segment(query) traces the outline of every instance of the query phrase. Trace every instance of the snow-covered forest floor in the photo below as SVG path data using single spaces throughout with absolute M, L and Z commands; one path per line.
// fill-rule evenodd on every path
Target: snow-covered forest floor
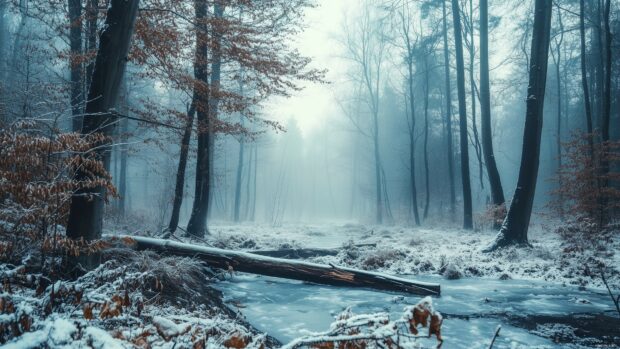
M 110 250 L 106 252 L 109 261 L 75 281 L 42 282 L 44 274 L 25 273 L 14 265 L 0 264 L 3 286 L 0 295 L 0 336 L 10 339 L 5 348 L 71 347 L 116 348 L 134 347 L 171 348 L 261 348 L 278 346 L 277 341 L 259 331 L 265 331 L 284 342 L 319 329 L 326 329 L 337 313 L 350 305 L 367 304 L 356 309 L 366 312 L 381 310 L 401 312 L 402 306 L 415 304 L 421 297 L 400 297 L 387 293 L 305 285 L 299 282 L 272 281 L 268 278 L 213 272 L 197 261 L 187 258 L 158 256 L 153 253 Z M 465 348 L 470 339 L 483 347 L 499 319 L 495 318 L 464 319 L 475 306 L 485 313 L 504 312 L 534 305 L 532 316 L 557 305 L 561 311 L 552 316 L 564 316 L 566 303 L 578 311 L 611 311 L 611 302 L 603 292 L 599 266 L 606 265 L 607 278 L 612 289 L 620 290 L 620 242 L 617 234 L 604 236 L 596 243 L 570 242 L 551 229 L 540 226 L 530 230 L 531 248 L 512 247 L 489 254 L 480 251 L 494 238 L 495 232 L 468 232 L 452 228 L 420 228 L 333 223 L 308 225 L 292 224 L 279 227 L 244 224 L 215 224 L 210 227 L 211 235 L 199 242 L 223 248 L 248 251 L 293 248 L 318 248 L 339 250 L 337 255 L 313 257 L 312 261 L 386 272 L 445 284 L 446 296 L 441 298 L 437 310 L 452 313 L 445 323 L 447 343 Z M 558 324 L 551 327 L 533 323 L 530 330 L 524 325 L 504 327 L 507 348 L 516 343 L 544 343 L 558 337 L 563 344 L 573 340 L 571 326 Z M 515 289 L 513 303 L 486 301 L 485 292 L 490 294 L 504 287 Z M 532 285 L 547 301 L 536 303 L 527 289 Z M 471 290 L 471 280 L 481 280 L 478 288 Z M 317 313 L 312 313 L 319 301 L 325 307 Z M 114 233 L 133 233 L 118 226 Z M 511 319 L 511 321 L 530 321 L 530 317 Z M 525 284 L 517 280 L 534 280 L 536 284 Z M 14 336 L 15 328 L 20 329 L 24 334 Z M 322 301 L 316 291 L 329 298 Z M 445 280 L 462 278 L 463 283 Z M 581 300 L 582 295 L 591 295 L 590 299 Z M 579 289 L 597 291 L 579 293 Z M 587 338 L 586 343 L 600 343 Z
M 294 225 L 277 227 L 250 225 L 212 225 L 210 240 L 216 247 L 249 250 L 267 250 L 285 248 L 341 248 L 339 255 L 310 258 L 316 262 L 349 266 L 369 270 L 375 270 L 398 274 L 410 274 L 417 275 L 440 274 L 450 278 L 465 277 L 476 277 L 496 279 L 518 279 L 539 280 L 559 284 L 599 288 L 603 287 L 599 266 L 605 265 L 609 284 L 618 290 L 620 284 L 620 235 L 608 234 L 596 240 L 568 240 L 562 237 L 550 226 L 534 226 L 529 233 L 531 248 L 510 247 L 491 253 L 481 253 L 482 248 L 488 245 L 495 237 L 496 231 L 467 231 L 451 228 L 376 227 L 353 224 Z

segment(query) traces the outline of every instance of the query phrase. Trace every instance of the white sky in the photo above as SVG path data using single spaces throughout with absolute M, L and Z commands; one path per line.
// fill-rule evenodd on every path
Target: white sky
M 307 11 L 306 20 L 307 28 L 296 40 L 294 47 L 298 48 L 302 54 L 313 59 L 312 67 L 321 69 L 328 68 L 327 79 L 333 83 L 329 85 L 307 83 L 303 91 L 299 92 L 288 98 L 273 98 L 269 100 L 264 111 L 267 118 L 278 120 L 285 126 L 290 117 L 295 119 L 304 135 L 321 126 L 328 116 L 339 112 L 339 108 L 334 98 L 335 92 L 339 84 L 344 79 L 347 68 L 347 62 L 339 56 L 340 48 L 335 39 L 342 28 L 342 23 L 345 13 L 352 7 L 359 6 L 359 0 L 317 0 L 318 6 Z
M 313 58 L 312 67 L 322 69 L 328 69 L 327 80 L 332 83 L 328 85 L 309 83 L 304 83 L 305 89 L 289 98 L 272 98 L 267 101 L 264 111 L 266 118 L 279 121 L 285 126 L 290 118 L 294 118 L 305 136 L 323 125 L 328 117 L 342 113 L 334 97 L 346 87 L 347 75 L 350 65 L 343 56 L 342 49 L 336 39 L 342 34 L 343 22 L 347 13 L 355 13 L 362 4 L 361 0 L 317 0 L 318 7 L 306 11 L 305 22 L 307 26 L 306 30 L 294 39 L 293 46 L 299 49 L 301 54 Z M 513 20 L 503 21 L 499 28 L 491 32 L 490 63 L 492 68 L 501 65 L 500 69 L 494 69 L 491 73 L 492 84 L 507 76 L 511 72 L 510 64 L 502 61 L 509 56 L 513 46 L 518 38 L 513 35 L 515 28 L 528 13 L 511 14 Z M 504 12 L 501 4 L 497 4 L 490 10 Z

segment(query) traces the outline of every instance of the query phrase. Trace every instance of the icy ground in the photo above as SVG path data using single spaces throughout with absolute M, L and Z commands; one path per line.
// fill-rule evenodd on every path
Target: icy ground
M 445 319 L 442 328 L 445 348 L 487 348 L 497 325 L 502 324 L 501 334 L 493 348 L 566 348 L 569 342 L 578 342 L 570 327 L 563 325 L 564 332 L 558 334 L 556 326 L 549 324 L 532 324 L 530 331 L 519 326 L 513 326 L 513 322 L 532 321 L 527 315 L 541 314 L 551 318 L 564 316 L 568 314 L 598 313 L 612 309 L 606 294 L 548 285 L 540 282 L 510 280 L 506 281 L 473 279 L 453 280 L 449 281 L 431 277 L 422 277 L 424 281 L 442 282 L 442 297 L 434 299 L 434 307 L 442 313 Z M 405 296 L 369 290 L 328 287 L 274 278 L 240 275 L 231 280 L 221 283 L 217 286 L 227 295 L 226 300 L 238 308 L 254 326 L 285 343 L 311 332 L 321 332 L 327 330 L 334 317 L 349 305 L 356 314 L 366 313 L 389 312 L 395 319 L 399 316 L 404 306 L 418 303 L 420 296 Z M 591 339 L 580 346 L 575 344 L 574 348 L 583 348 L 602 343 Z M 424 347 L 434 347 L 435 339 L 419 340 Z
M 270 227 L 217 225 L 212 227 L 212 243 L 219 247 L 250 250 L 309 247 L 342 249 L 338 255 L 311 258 L 314 262 L 331 263 L 406 275 L 421 280 L 442 283 L 442 297 L 435 300 L 435 307 L 445 315 L 443 330 L 446 348 L 486 348 L 496 326 L 502 324 L 502 334 L 494 348 L 579 348 L 600 347 L 612 348 L 620 346 L 620 321 L 616 320 L 612 303 L 603 286 L 597 265 L 607 265 L 607 276 L 613 289 L 619 290 L 620 245 L 617 238 L 583 249 L 565 241 L 552 231 L 539 227 L 530 232 L 531 248 L 510 248 L 489 254 L 480 253 L 480 249 L 494 238 L 495 232 L 470 232 L 446 229 L 416 229 L 400 227 L 385 227 L 377 228 L 349 224 L 333 225 L 290 225 L 276 228 Z M 403 305 L 416 303 L 420 297 L 407 297 L 368 290 L 327 287 L 273 278 L 238 275 L 231 280 L 218 284 L 229 303 L 240 310 L 253 325 L 284 342 L 309 333 L 326 330 L 336 314 L 351 305 L 355 313 L 387 311 L 394 315 L 401 313 Z

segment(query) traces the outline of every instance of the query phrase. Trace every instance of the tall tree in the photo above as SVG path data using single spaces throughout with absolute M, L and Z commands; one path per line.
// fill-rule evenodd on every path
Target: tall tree
M 69 61 L 70 67 L 71 95 L 70 93 L 72 112 L 72 128 L 74 132 L 80 132 L 82 125 L 81 118 L 82 110 L 81 110 L 84 98 L 83 95 L 83 72 L 81 59 L 82 53 L 82 7 L 81 0 L 69 0 L 68 6 L 69 16 L 69 39 L 71 52 Z
M 462 32 L 460 14 L 460 10 L 458 0 L 452 0 L 452 12 L 454 29 L 456 61 L 457 65 L 457 84 L 459 107 L 460 152 L 461 156 L 461 173 L 463 196 L 464 213 L 463 220 L 463 225 L 464 229 L 473 229 L 472 200 L 469 164 L 468 134 L 465 89 L 464 62 L 463 53 Z
M 489 65 L 488 40 L 488 0 L 480 0 L 480 93 L 481 115 L 481 131 L 482 145 L 487 172 L 491 189 L 493 204 L 497 206 L 502 206 L 506 203 L 501 182 L 494 155 L 493 146 L 491 121 L 490 90 Z
M 187 228 L 187 233 L 196 236 L 202 236 L 206 233 L 207 219 L 210 199 L 211 179 L 212 129 L 213 115 L 211 93 L 211 89 L 215 84 L 219 84 L 219 76 L 215 76 L 214 70 L 210 87 L 208 77 L 208 37 L 206 30 L 196 29 L 196 54 L 194 70 L 194 74 L 198 84 L 195 88 L 198 92 L 197 107 L 198 137 L 194 203 Z M 205 27 L 208 13 L 208 5 L 206 0 L 194 0 L 196 22 Z M 213 32 L 214 42 L 212 68 L 217 68 L 219 74 L 219 66 L 221 62 L 221 32 L 214 28 Z M 222 15 L 224 9 L 222 3 L 216 0 L 214 11 L 216 15 Z
M 409 104 L 405 107 L 408 128 L 409 144 L 409 173 L 411 192 L 411 203 L 415 224 L 420 226 L 420 219 L 417 195 L 416 170 L 416 139 L 415 135 L 416 131 L 415 102 L 414 70 L 415 58 L 415 48 L 417 41 L 414 37 L 410 26 L 411 20 L 409 13 L 409 7 L 404 3 L 402 10 L 399 14 L 401 21 L 400 25 L 405 46 L 405 58 L 407 74 L 407 90 L 408 98 L 405 99 Z
M 187 121 L 181 140 L 179 160 L 176 177 L 173 205 L 167 231 L 168 234 L 173 234 L 176 230 L 178 226 L 180 216 L 180 212 L 184 195 L 185 181 L 185 177 L 191 137 L 196 111 L 196 94 L 194 94 L 190 105 L 187 112 Z
M 101 133 L 106 136 L 112 136 L 112 130 L 116 117 L 110 113 L 110 109 L 115 107 L 125 67 L 134 25 L 138 9 L 139 0 L 111 0 L 107 11 L 105 27 L 101 34 L 83 121 L 82 134 Z M 105 189 L 99 185 L 98 187 L 80 190 L 73 195 L 69 214 L 67 229 L 67 237 L 74 239 L 92 240 L 101 237 Z M 98 148 L 93 155 L 102 160 L 106 171 L 110 167 L 110 151 L 105 145 Z M 90 268 L 98 263 L 97 256 L 82 256 L 79 260 L 83 268 Z M 78 168 L 75 177 L 79 181 L 89 177 L 88 169 Z
M 586 65 L 586 50 L 585 27 L 585 5 L 584 0 L 580 0 L 579 22 L 580 38 L 580 56 L 582 84 L 583 95 L 586 119 L 586 124 L 590 148 L 590 153 L 592 157 L 594 155 L 593 130 L 592 112 Z
M 446 107 L 446 118 L 447 144 L 447 154 L 448 170 L 450 194 L 450 211 L 452 219 L 454 219 L 456 208 L 456 195 L 454 169 L 454 159 L 452 125 L 452 111 L 451 88 L 449 49 L 448 43 L 447 14 L 445 1 L 441 1 L 443 18 L 442 22 L 443 32 L 444 69 L 445 73 L 445 85 Z
M 552 8 L 552 0 L 535 0 L 535 8 L 530 58 L 529 81 L 527 92 L 525 123 L 521 161 L 517 184 L 511 204 L 501 229 L 493 243 L 483 250 L 487 252 L 492 251 L 498 248 L 512 244 L 528 244 L 527 236 L 533 205 L 538 173 L 540 154 L 541 137 L 543 122 L 543 110 L 546 84 Z
M 382 176 L 382 170 L 380 146 L 380 125 L 379 121 L 380 107 L 380 95 L 386 44 L 383 34 L 383 24 L 381 20 L 377 20 L 372 13 L 371 3 L 365 2 L 363 6 L 361 17 L 354 28 L 347 28 L 346 33 L 347 37 L 345 43 L 349 58 L 357 65 L 361 72 L 361 83 L 367 94 L 367 101 L 370 111 L 370 130 L 369 134 L 373 147 L 373 151 L 375 182 L 375 195 L 376 223 L 382 224 L 384 209 L 384 190 Z

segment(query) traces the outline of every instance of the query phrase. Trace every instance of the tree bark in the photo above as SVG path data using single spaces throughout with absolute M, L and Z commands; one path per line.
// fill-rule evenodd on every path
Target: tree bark
M 469 8 L 470 48 L 469 67 L 470 89 L 472 118 L 473 144 L 478 164 L 478 171 L 480 186 L 484 190 L 484 185 L 483 154 L 477 124 L 477 113 L 476 100 L 477 98 L 475 80 L 475 59 L 474 28 L 473 0 L 469 0 Z
M 195 182 L 195 192 L 193 206 L 187 229 L 188 234 L 196 236 L 202 236 L 206 233 L 207 217 L 210 200 L 211 178 L 211 125 L 212 121 L 211 116 L 210 94 L 212 93 L 208 80 L 208 38 L 205 31 L 198 28 L 196 30 L 196 47 L 194 71 L 196 82 L 195 90 L 198 94 L 197 103 L 197 115 L 198 131 L 197 138 L 198 142 L 197 149 L 196 175 Z M 206 0 L 195 0 L 194 3 L 196 21 L 200 24 L 204 24 L 207 18 L 208 5 Z M 214 47 L 213 59 L 215 68 L 216 60 L 216 53 Z
M 602 177 L 600 185 L 603 189 L 602 193 L 605 193 L 609 184 L 608 178 L 610 167 L 607 151 L 605 148 L 610 139 L 611 100 L 611 87 L 612 65 L 612 35 L 610 27 L 610 14 L 611 0 L 605 0 L 603 19 L 604 24 L 605 46 L 604 54 L 605 54 L 604 84 L 602 125 L 601 128 L 601 134 L 603 145 L 603 151 L 601 155 L 601 167 Z M 608 198 L 604 195 L 601 199 L 601 226 L 607 224 L 610 218 L 608 208 Z
M 440 295 L 440 284 L 425 283 L 380 273 L 358 270 L 350 268 L 275 258 L 248 253 L 182 243 L 173 241 L 135 236 L 110 237 L 129 245 L 138 250 L 152 250 L 167 255 L 194 257 L 204 261 L 211 267 L 263 275 L 336 286 L 359 287 L 399 292 L 404 292 L 421 295 Z
M 496 207 L 505 205 L 505 199 L 501 182 L 495 159 L 493 147 L 491 119 L 490 92 L 489 64 L 488 43 L 488 0 L 480 0 L 480 88 L 482 147 L 489 180 L 493 203 Z M 501 228 L 497 225 L 496 229 Z
M 533 205 L 539 166 L 541 137 L 543 122 L 543 111 L 547 73 L 548 53 L 549 48 L 552 6 L 552 0 L 535 0 L 535 15 L 532 39 L 531 54 L 527 95 L 525 125 L 520 170 L 517 185 L 507 216 L 504 221 L 503 225 L 494 242 L 483 251 L 487 252 L 511 244 L 528 244 L 527 234 Z
M 190 106 L 187 112 L 187 122 L 181 141 L 179 160 L 176 177 L 175 188 L 172 211 L 167 231 L 169 234 L 173 234 L 177 230 L 180 214 L 180 212 L 184 195 L 185 177 L 189 152 L 189 148 L 195 115 L 196 113 L 196 93 L 194 92 Z
M 108 8 L 105 29 L 101 32 L 100 41 L 92 77 L 83 123 L 82 134 L 101 133 L 107 136 L 111 136 L 115 118 L 109 111 L 115 106 L 124 71 L 137 12 L 139 0 L 112 0 Z M 68 219 L 67 234 L 68 238 L 90 240 L 97 239 L 101 236 L 105 189 L 100 186 L 94 188 L 79 190 L 73 195 Z M 109 170 L 110 160 L 110 154 L 109 147 L 104 144 L 95 152 L 95 156 L 102 160 L 106 170 Z M 78 257 L 78 261 L 85 268 L 91 268 L 98 264 L 98 259 L 96 255 Z M 84 170 L 78 169 L 75 175 L 75 180 L 82 181 L 90 175 Z
M 84 100 L 83 89 L 83 72 L 81 60 L 82 50 L 82 26 L 81 17 L 82 13 L 81 0 L 69 0 L 68 5 L 70 31 L 69 29 L 70 52 L 70 57 L 69 61 L 70 67 L 71 92 L 70 96 L 71 100 L 72 116 L 72 128 L 74 132 L 80 132 L 82 125 L 82 105 Z
M 424 70 L 425 68 L 424 76 L 425 80 L 424 89 L 424 143 L 423 147 L 424 155 L 425 186 L 425 202 L 423 214 L 423 219 L 426 220 L 428 216 L 429 207 L 430 201 L 430 180 L 428 154 L 428 144 L 429 122 L 428 118 L 429 98 L 430 90 L 429 83 L 429 70 L 427 53 L 426 51 L 424 59 Z
M 446 116 L 447 140 L 447 157 L 450 193 L 450 209 L 451 217 L 454 221 L 456 209 L 456 197 L 454 169 L 454 157 L 452 127 L 452 112 L 451 89 L 451 83 L 449 61 L 448 33 L 447 26 L 447 14 L 445 1 L 442 1 L 443 23 L 444 68 L 445 72 Z
M 459 106 L 460 151 L 461 157 L 461 173 L 464 211 L 463 224 L 463 229 L 473 229 L 472 200 L 470 177 L 469 162 L 468 135 L 467 122 L 465 88 L 464 65 L 462 39 L 462 34 L 459 5 L 457 0 L 452 0 L 452 11 L 454 26 L 457 69 L 457 83 Z
M 413 57 L 412 48 L 408 42 L 408 70 L 409 114 L 411 115 L 406 117 L 410 118 L 409 129 L 410 173 L 410 178 L 412 206 L 414 216 L 415 224 L 419 226 L 420 224 L 420 219 L 418 206 L 417 193 L 415 157 L 415 127 L 416 123 L 415 116 L 415 102 L 413 78 Z
M 97 47 L 97 33 L 98 11 L 98 0 L 88 0 L 87 8 L 86 10 L 88 22 L 87 23 L 87 48 L 89 52 L 94 52 Z M 84 90 L 87 90 L 90 86 L 95 63 L 92 59 L 91 62 L 87 65 L 86 70 L 86 75 L 84 80 L 85 84 Z
M 593 158 L 594 154 L 593 131 L 592 113 L 589 89 L 586 65 L 586 53 L 585 30 L 585 7 L 584 0 L 580 0 L 579 24 L 580 32 L 580 58 L 583 94 L 586 119 L 586 124 L 590 149 L 590 154 Z

